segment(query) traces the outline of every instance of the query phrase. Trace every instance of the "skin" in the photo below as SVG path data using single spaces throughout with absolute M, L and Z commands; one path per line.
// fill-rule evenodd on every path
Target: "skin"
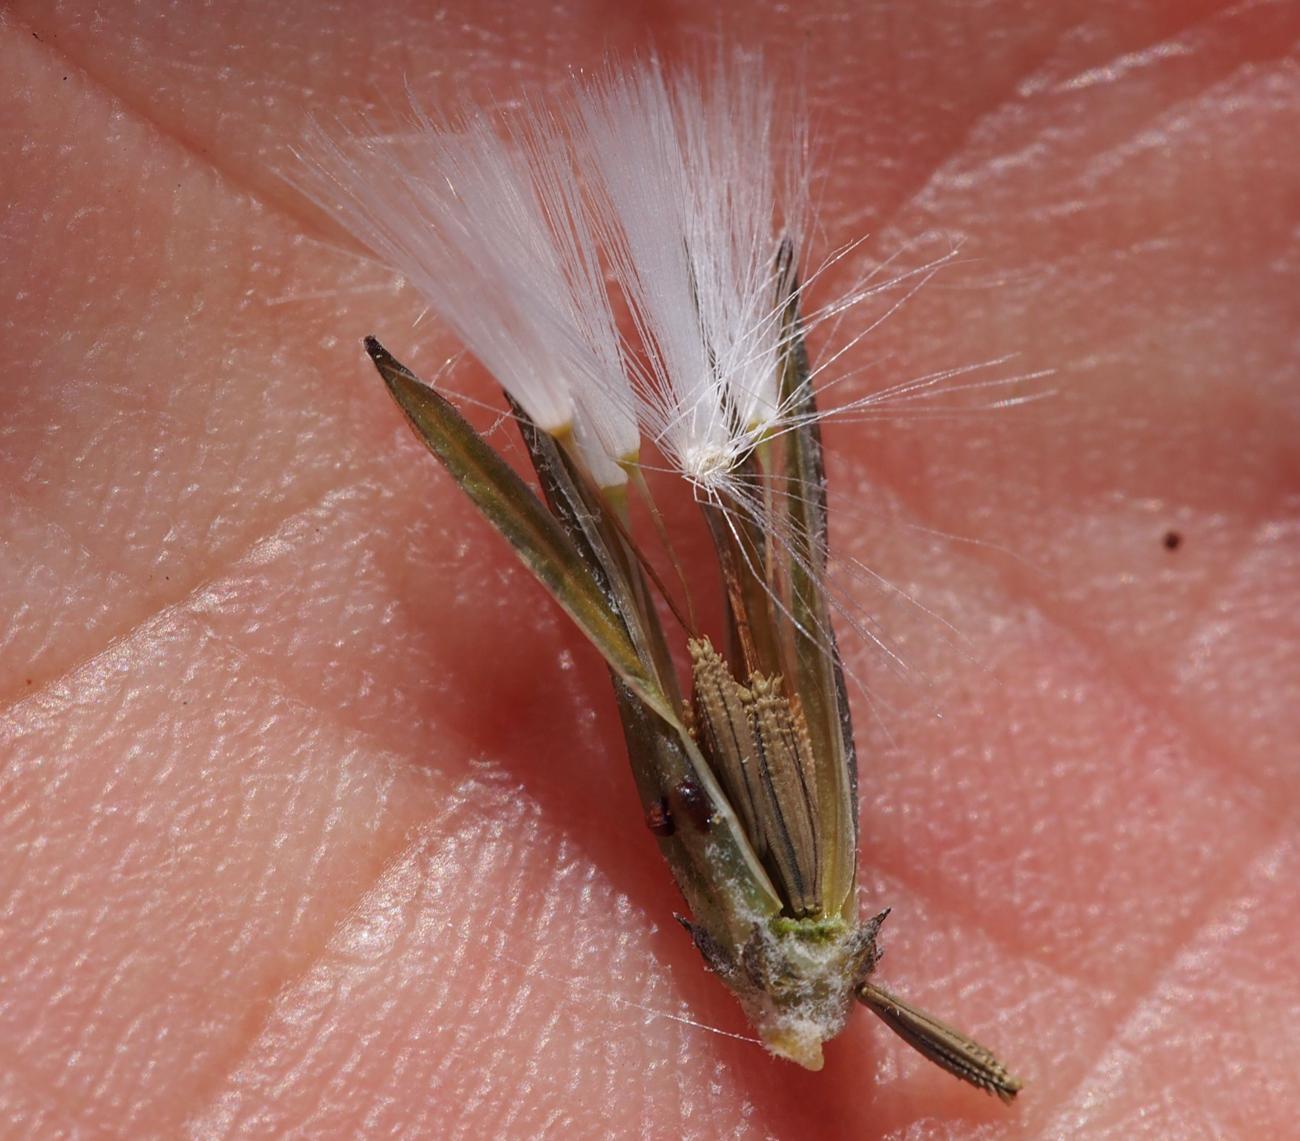
M 684 5 L 451 5 L 438 21 L 417 3 L 193 7 L 146 2 L 101 19 L 79 3 L 13 0 L 1 15 L 4 379 L 0 392 L 0 845 L 0 1115 L 14 1135 L 801 1136 L 1281 1136 L 1298 1100 L 1300 793 L 1300 400 L 1297 396 L 1297 16 L 1287 4 L 850 5 L 730 6 L 694 17 Z M 823 299 L 905 243 L 915 260 L 961 237 L 961 257 L 843 359 L 845 399 L 938 369 L 1018 355 L 981 376 L 1054 371 L 1016 391 L 1054 392 L 1024 409 L 828 426 L 836 545 L 918 603 L 858 576 L 843 583 L 907 667 L 844 631 L 862 762 L 863 907 L 893 906 L 880 978 L 996 1047 L 1028 1085 L 1011 1110 L 935 1071 L 860 1010 L 815 1075 L 767 1057 L 671 917 L 680 900 L 640 818 L 601 664 L 406 430 L 359 349 L 369 331 L 427 376 L 457 347 L 411 292 L 352 254 L 281 178 L 308 120 L 361 98 L 401 102 L 403 77 L 431 104 L 564 85 L 567 69 L 654 43 L 670 59 L 717 32 L 765 47 L 783 75 L 801 68 L 824 178 L 813 258 L 870 234 L 826 276 Z M 448 383 L 472 399 L 495 400 L 490 379 L 466 362 Z M 675 502 L 687 564 L 705 553 L 689 503 Z M 884 310 L 873 301 L 841 329 L 841 342 Z M 998 398 L 997 390 L 936 400 L 947 409 Z

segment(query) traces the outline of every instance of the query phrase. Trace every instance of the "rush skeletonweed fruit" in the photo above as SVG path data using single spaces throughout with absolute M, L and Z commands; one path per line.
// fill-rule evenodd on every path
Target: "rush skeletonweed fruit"
M 672 74 L 652 61 L 606 72 L 551 103 L 529 102 L 503 119 L 472 108 L 442 119 L 416 109 L 406 134 L 320 131 L 303 147 L 306 191 L 381 259 L 403 273 L 507 393 L 540 485 L 540 495 L 514 472 L 438 391 L 412 374 L 372 337 L 366 348 L 391 393 L 422 440 L 604 657 L 616 691 L 631 765 L 649 826 L 688 904 L 682 923 L 707 965 L 736 996 L 764 1043 L 775 1053 L 814 1070 L 856 1003 L 865 1004 L 908 1043 L 959 1078 L 1010 1101 L 1021 1085 L 986 1048 L 885 990 L 875 979 L 884 910 L 862 909 L 858 888 L 857 770 L 845 682 L 827 595 L 827 497 L 819 425 L 824 416 L 905 401 L 936 382 L 930 378 L 820 413 L 804 334 L 877 288 L 867 280 L 856 295 L 815 311 L 805 305 L 799 263 L 808 194 L 803 133 L 756 61 L 734 60 Z M 650 461 L 686 484 L 708 523 L 718 574 L 684 573 L 643 474 Z M 723 635 L 715 640 L 698 628 L 692 596 L 718 583 L 724 591 Z M 658 576 L 643 552 L 651 539 L 661 545 L 678 576 Z M 639 537 L 630 505 L 639 496 L 656 526 Z M 679 678 L 673 647 L 690 663 Z

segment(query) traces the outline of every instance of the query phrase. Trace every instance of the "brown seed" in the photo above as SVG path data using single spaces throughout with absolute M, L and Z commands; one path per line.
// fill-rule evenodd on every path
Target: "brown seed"
M 748 687 L 740 685 L 707 639 L 697 639 L 688 644 L 693 663 L 695 728 L 702 747 L 756 854 L 776 879 L 789 913 L 798 918 L 821 912 L 821 878 L 815 768 L 811 744 L 802 719 L 785 695 L 782 678 L 751 675 Z

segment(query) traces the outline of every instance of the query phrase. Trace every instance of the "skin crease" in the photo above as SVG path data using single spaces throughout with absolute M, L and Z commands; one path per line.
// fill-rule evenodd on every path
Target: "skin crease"
M 1298 15 L 1288 4 L 822 5 L 691 6 L 411 4 L 130 5 L 109 17 L 76 3 L 14 0 L 1 15 L 5 380 L 0 392 L 0 844 L 0 1114 L 8 1136 L 1152 1137 L 1284 1135 L 1298 1096 L 1300 789 L 1300 401 L 1296 394 Z M 672 59 L 719 32 L 768 49 L 774 67 L 801 72 L 818 142 L 820 254 L 869 234 L 827 278 L 825 297 L 901 245 L 915 258 L 959 236 L 961 258 L 842 360 L 846 398 L 936 369 L 1018 355 L 991 375 L 1053 369 L 1050 399 L 1004 412 L 830 426 L 833 542 L 921 604 L 859 576 L 845 585 L 908 668 L 845 631 L 863 773 L 863 906 L 892 905 L 880 978 L 999 1049 L 1028 1086 L 1011 1110 L 934 1070 L 860 1010 L 814 1075 L 767 1057 L 671 917 L 680 901 L 640 819 L 602 666 L 405 429 L 359 349 L 369 331 L 427 376 L 457 347 L 408 290 L 345 250 L 279 176 L 308 118 L 360 99 L 400 102 L 404 75 L 430 103 L 563 84 L 567 69 L 652 43 Z M 450 383 L 473 399 L 496 399 L 480 369 L 464 363 Z M 705 554 L 688 505 L 676 504 L 687 562 Z

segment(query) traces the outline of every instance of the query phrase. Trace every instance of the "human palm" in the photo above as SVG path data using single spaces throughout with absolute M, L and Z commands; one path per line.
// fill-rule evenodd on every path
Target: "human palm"
M 854 1136 L 1279 1135 L 1296 1105 L 1300 851 L 1295 826 L 1300 658 L 1300 470 L 1297 460 L 1296 12 L 1285 4 L 977 7 L 731 5 L 698 17 L 656 8 L 455 5 L 435 18 L 411 3 L 202 7 L 133 5 L 107 20 L 71 3 L 12 1 L 0 18 L 7 87 L 3 282 L 7 364 L 0 438 L 3 909 L 0 913 L 0 1095 L 11 1134 Z M 870 234 L 836 269 L 842 277 L 937 230 L 961 239 L 961 257 L 847 355 L 828 404 L 916 375 L 1016 354 L 999 375 L 1052 369 L 1051 396 L 1016 409 L 833 424 L 828 432 L 835 550 L 872 568 L 845 579 L 853 601 L 878 616 L 887 651 L 846 633 L 862 768 L 862 887 L 867 906 L 893 905 L 880 977 L 998 1048 L 1028 1084 L 1011 1110 L 928 1067 L 861 1011 L 813 1075 L 765 1055 L 671 916 L 680 903 L 640 817 L 601 664 L 405 430 L 359 348 L 370 331 L 427 373 L 456 347 L 407 289 L 340 248 L 281 176 L 308 120 L 357 99 L 505 97 L 632 47 L 685 55 L 719 30 L 757 45 L 805 86 L 827 184 L 819 205 L 824 252 Z M 467 364 L 453 378 L 466 396 L 492 400 L 489 380 Z

